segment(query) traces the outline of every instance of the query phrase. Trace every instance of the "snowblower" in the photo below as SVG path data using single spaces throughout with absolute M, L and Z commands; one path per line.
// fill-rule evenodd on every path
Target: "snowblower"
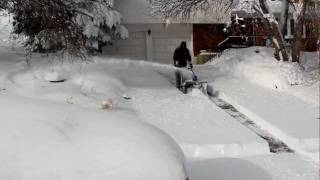
M 187 69 L 190 70 L 192 72 L 192 76 L 191 79 L 185 79 L 181 71 L 177 71 L 176 74 L 176 84 L 177 88 L 185 94 L 186 94 L 192 90 L 193 89 L 198 89 L 202 91 L 206 96 L 207 94 L 207 81 L 200 81 L 199 82 L 198 77 L 195 73 L 192 66 L 191 66 Z

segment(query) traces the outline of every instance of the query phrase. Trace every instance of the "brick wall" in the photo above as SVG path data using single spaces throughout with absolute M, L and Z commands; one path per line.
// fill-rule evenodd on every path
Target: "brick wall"
M 200 50 L 205 50 L 213 52 L 218 51 L 217 45 L 225 39 L 226 37 L 223 31 L 224 27 L 224 24 L 194 24 L 193 27 L 193 41 L 194 55 L 197 56 L 200 52 Z

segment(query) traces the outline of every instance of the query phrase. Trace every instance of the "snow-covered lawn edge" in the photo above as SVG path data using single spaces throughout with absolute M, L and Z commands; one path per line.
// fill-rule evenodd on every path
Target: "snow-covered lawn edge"
M 196 160 L 207 159 L 217 158 L 230 157 L 236 157 L 238 158 L 254 156 L 259 155 L 265 155 L 270 154 L 269 149 L 269 147 L 267 143 L 261 144 L 263 143 L 255 143 L 239 144 L 233 143 L 235 144 L 210 144 L 206 145 L 192 144 L 182 144 L 180 145 L 186 156 L 189 160 L 196 159 Z
M 283 141 L 290 147 L 296 151 L 298 153 L 304 155 L 304 156 L 309 158 L 318 163 L 319 163 L 319 137 L 317 138 L 300 139 L 300 140 L 293 137 L 287 134 L 280 129 L 276 127 L 262 117 L 261 117 L 254 112 L 251 111 L 247 108 L 238 103 L 237 101 L 231 98 L 223 92 L 219 92 L 219 98 L 220 98 L 227 102 L 231 104 L 242 113 L 252 120 L 258 125 L 264 129 L 270 132 L 276 137 Z

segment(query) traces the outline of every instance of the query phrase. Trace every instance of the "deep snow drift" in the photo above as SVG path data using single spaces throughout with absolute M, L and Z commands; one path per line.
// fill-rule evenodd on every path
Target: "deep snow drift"
M 209 63 L 220 70 L 230 75 L 244 79 L 260 86 L 274 90 L 287 92 L 311 103 L 318 105 L 319 101 L 319 92 L 317 91 L 319 88 L 319 56 L 315 53 L 302 53 L 302 59 L 301 66 L 297 63 L 285 62 L 277 61 L 272 57 L 273 49 L 260 47 L 254 47 L 250 48 L 237 50 L 235 49 L 225 52 L 220 58 L 216 59 Z
M 184 159 L 183 154 L 180 149 L 171 138 L 159 130 L 143 123 L 128 113 L 118 112 L 106 112 L 98 110 L 86 109 L 59 103 L 55 103 L 16 96 L 9 96 L 2 93 L 0 95 L 1 122 L 0 133 L 1 148 L 0 159 L 1 163 L 0 168 L 0 179 L 44 180 L 61 179 L 87 180 L 110 179 L 128 180 L 134 179 L 138 180 L 143 179 L 158 179 L 185 180 Z
M 210 83 L 218 93 L 220 97 L 234 106 L 252 120 L 275 136 L 279 138 L 298 152 L 307 156 L 318 162 L 319 150 L 319 60 L 316 55 L 309 54 L 302 62 L 305 70 L 303 70 L 297 64 L 277 61 L 272 57 L 271 49 L 259 47 L 228 51 L 219 58 L 210 63 L 212 65 L 199 67 L 199 71 L 203 78 L 210 81 Z

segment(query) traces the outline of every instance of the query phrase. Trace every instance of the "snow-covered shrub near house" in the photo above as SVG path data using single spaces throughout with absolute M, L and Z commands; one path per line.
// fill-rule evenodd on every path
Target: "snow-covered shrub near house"
M 278 90 L 286 90 L 290 87 L 296 85 L 311 85 L 317 82 L 318 78 L 311 74 L 315 73 L 305 71 L 301 68 L 299 64 L 295 63 L 288 62 L 278 61 L 273 57 L 271 49 L 260 47 L 251 47 L 253 48 L 241 49 L 235 49 L 228 51 L 219 58 L 209 63 L 217 67 L 221 70 L 231 74 L 238 77 L 244 78 L 254 83 L 258 84 L 267 88 Z M 317 68 L 311 70 L 314 71 L 318 71 Z
M 184 156 L 177 144 L 167 135 L 156 128 L 141 122 L 134 116 L 120 111 L 106 111 L 82 108 L 65 104 L 14 96 L 0 96 L 0 107 L 1 111 L 0 120 L 0 179 L 27 180 L 100 180 L 104 179 L 121 180 L 185 180 L 186 176 L 184 164 Z

